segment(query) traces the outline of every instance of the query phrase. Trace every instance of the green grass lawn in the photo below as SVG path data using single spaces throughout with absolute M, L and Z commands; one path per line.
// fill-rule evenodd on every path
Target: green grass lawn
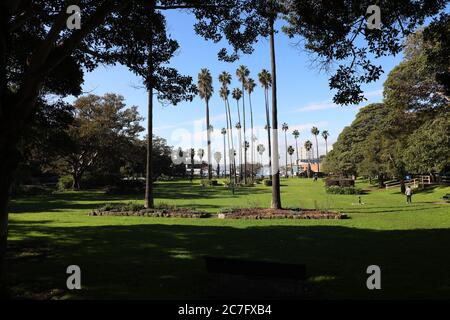
M 137 196 L 110 196 L 98 191 L 64 193 L 15 199 L 11 203 L 9 257 L 7 263 L 7 275 L 14 294 L 42 298 L 58 289 L 57 298 L 143 298 L 158 299 L 206 297 L 209 278 L 201 257 L 205 255 L 224 256 L 306 264 L 313 298 L 450 298 L 450 206 L 442 202 L 442 195 L 450 192 L 450 188 L 438 187 L 413 195 L 413 205 L 407 205 L 404 196 L 397 190 L 390 191 L 370 189 L 367 184 L 359 184 L 368 191 L 362 197 L 363 205 L 358 205 L 357 196 L 326 194 L 322 182 L 299 179 L 282 180 L 282 199 L 284 207 L 295 207 L 328 209 L 346 213 L 351 217 L 347 220 L 251 220 L 189 219 L 133 217 L 89 217 L 88 212 L 106 202 L 144 202 Z M 200 209 L 214 213 L 225 207 L 266 207 L 270 205 L 271 189 L 262 185 L 238 190 L 234 196 L 224 187 L 201 188 L 198 181 L 193 183 L 176 181 L 156 184 L 156 202 Z M 65 291 L 67 265 L 78 264 L 82 271 L 82 290 Z M 366 267 L 373 264 L 380 265 L 382 272 L 382 291 L 369 291 L 366 287 Z

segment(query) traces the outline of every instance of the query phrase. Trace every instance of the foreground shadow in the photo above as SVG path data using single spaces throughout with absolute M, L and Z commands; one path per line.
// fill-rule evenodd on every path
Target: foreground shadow
M 206 271 L 202 256 L 207 255 L 306 264 L 311 295 L 306 298 L 330 299 L 339 298 L 450 298 L 450 232 L 446 229 L 395 231 L 380 231 L 328 226 L 268 226 L 241 228 L 204 226 L 151 224 L 123 226 L 57 227 L 50 226 L 44 221 L 40 224 L 12 221 L 10 234 L 20 236 L 21 240 L 11 241 L 7 262 L 7 278 L 15 294 L 29 296 L 34 293 L 59 290 L 68 298 L 109 298 L 182 299 L 207 298 L 211 277 Z M 79 265 L 82 271 L 82 290 L 66 291 L 66 268 L 71 264 Z M 382 269 L 382 290 L 369 291 L 366 287 L 366 267 L 376 264 Z

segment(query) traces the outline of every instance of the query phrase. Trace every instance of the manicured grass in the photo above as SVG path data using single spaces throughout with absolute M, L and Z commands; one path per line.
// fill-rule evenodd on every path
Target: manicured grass
M 139 196 L 109 196 L 98 191 L 65 193 L 16 199 L 11 203 L 10 252 L 7 267 L 7 274 L 14 293 L 27 295 L 48 293 L 51 289 L 63 289 L 59 298 L 206 298 L 209 277 L 205 270 L 201 255 L 227 256 L 306 264 L 313 298 L 450 298 L 450 206 L 442 202 L 442 195 L 450 192 L 450 188 L 438 187 L 413 195 L 413 205 L 407 205 L 405 197 L 396 190 L 389 191 L 373 189 L 362 183 L 358 185 L 368 191 L 362 197 L 363 205 L 358 205 L 358 196 L 326 194 L 322 182 L 298 179 L 282 180 L 282 206 L 327 209 L 348 213 L 351 219 L 345 220 L 248 220 L 186 219 L 131 217 L 88 217 L 87 212 L 107 202 L 142 202 Z M 265 207 L 270 205 L 271 189 L 261 185 L 251 188 L 239 189 L 234 196 L 224 187 L 201 188 L 198 182 L 175 181 L 156 184 L 156 202 L 200 209 L 214 213 L 225 207 Z M 80 265 L 82 272 L 82 291 L 65 291 L 66 267 L 72 264 Z M 366 287 L 366 267 L 374 263 L 382 268 L 382 291 L 369 291 Z

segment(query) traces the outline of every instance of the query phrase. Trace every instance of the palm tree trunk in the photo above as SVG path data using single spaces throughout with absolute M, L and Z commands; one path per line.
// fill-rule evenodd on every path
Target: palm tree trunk
M 317 163 L 317 169 L 319 175 L 320 172 L 320 165 L 319 152 L 318 139 L 316 134 L 315 137 L 316 143 L 316 147 Z
M 293 170 L 292 155 L 290 155 L 291 169 L 291 175 L 293 178 L 294 173 Z
M 247 184 L 247 160 L 246 135 L 246 125 L 245 106 L 245 93 L 244 82 L 242 85 L 242 89 L 243 95 L 242 93 L 243 109 L 243 122 L 244 142 L 244 184 Z
M 224 156 L 224 178 L 226 175 L 226 164 L 227 166 L 226 159 L 226 139 L 224 134 L 223 140 L 224 140 L 223 144 Z
M 254 144 L 253 137 L 254 133 L 253 118 L 252 109 L 251 96 L 249 92 L 249 103 L 250 107 L 251 123 L 251 135 L 250 139 L 251 147 L 251 178 L 253 181 L 254 173 L 254 164 L 253 166 L 254 158 Z
M 191 153 L 191 179 L 190 177 L 191 181 L 191 183 L 194 177 L 194 157 Z
M 206 112 L 207 132 L 207 145 L 208 169 L 208 179 L 211 180 L 212 178 L 212 173 L 211 154 L 211 147 L 210 130 L 210 126 L 209 107 L 209 102 L 210 101 L 206 100 Z
M 242 178 L 242 144 L 241 129 L 238 129 L 239 148 L 239 159 L 240 167 L 239 165 L 240 170 L 239 177 L 240 177 L 239 181 L 241 182 Z
M 272 177 L 272 163 L 271 158 L 272 154 L 271 147 L 271 136 L 270 132 L 271 128 L 270 123 L 269 109 L 268 96 L 268 90 L 269 89 L 265 88 L 265 93 L 266 115 L 267 125 L 268 145 L 269 167 L 269 178 L 271 181 Z
M 236 162 L 234 152 L 234 143 L 233 128 L 231 114 L 231 110 L 228 99 L 227 100 L 227 105 L 229 124 L 230 128 L 231 146 L 232 151 L 233 149 L 233 153 L 232 155 L 230 151 L 229 153 L 230 167 L 230 184 L 231 182 L 231 175 L 233 170 L 234 182 L 235 185 L 236 183 Z M 233 168 L 231 168 L 231 164 L 233 161 Z M 230 141 L 229 143 L 229 148 L 230 146 Z
M 328 150 L 327 139 L 325 139 L 326 147 L 326 156 L 328 154 Z
M 271 206 L 275 209 L 281 209 L 282 205 L 281 206 L 280 184 L 279 169 L 278 146 L 278 126 L 277 109 L 276 66 L 275 52 L 274 33 L 274 18 L 272 17 L 269 22 L 270 26 L 270 52 L 271 60 L 272 82 L 272 117 L 273 135 L 272 133 L 273 141 L 273 145 L 274 151 L 272 155 L 273 156 L 272 163 L 274 167 L 272 174 L 272 202 Z
M 226 132 L 228 143 L 228 148 L 230 148 L 230 130 L 229 123 L 230 123 L 228 114 L 227 101 L 225 97 L 224 101 L 226 118 L 226 122 L 227 134 Z M 225 166 L 224 177 L 226 177 L 226 145 L 224 148 L 224 160 Z M 230 169 L 229 167 L 230 173 L 229 177 L 231 183 L 231 157 L 229 163 Z M 224 144 L 225 146 L 225 141 Z M 225 140 L 225 137 L 224 138 Z
M 239 148 L 239 166 L 240 170 L 239 175 L 239 181 L 243 180 L 242 179 L 242 152 L 241 129 L 238 129 Z M 239 103 L 237 99 L 238 121 L 240 125 L 242 125 L 240 115 Z
M 288 153 L 287 136 L 287 131 L 285 131 L 285 147 L 286 151 L 285 158 L 285 177 L 288 178 L 288 174 L 287 169 L 288 171 L 287 165 L 288 167 Z
M 296 137 L 295 141 L 296 139 L 296 161 L 297 159 L 296 164 L 298 166 L 299 161 L 298 146 L 298 140 Z

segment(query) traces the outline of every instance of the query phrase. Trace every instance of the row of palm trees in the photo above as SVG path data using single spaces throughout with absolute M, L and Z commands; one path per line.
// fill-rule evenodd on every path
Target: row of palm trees
M 236 157 L 236 150 L 234 145 L 233 124 L 229 99 L 230 93 L 229 86 L 231 83 L 232 78 L 231 74 L 225 71 L 220 74 L 218 79 L 221 84 L 219 93 L 224 102 L 226 118 L 226 128 L 221 129 L 224 135 L 224 157 L 226 162 L 226 152 L 225 141 L 227 140 L 229 148 L 228 156 L 230 167 L 230 179 L 235 183 L 242 180 L 244 184 L 248 184 L 247 155 L 247 150 L 251 149 L 250 156 L 251 173 L 253 179 L 254 163 L 256 153 L 254 144 L 256 140 L 254 133 L 253 110 L 251 96 L 256 86 L 255 81 L 251 78 L 249 69 L 242 64 L 236 71 L 237 80 L 241 83 L 241 88 L 234 88 L 231 94 L 233 99 L 236 100 L 236 105 L 238 120 L 234 126 L 237 130 L 238 136 L 238 150 L 237 155 L 239 159 L 239 177 L 237 176 Z M 209 101 L 213 92 L 212 78 L 209 69 L 203 68 L 198 75 L 198 87 L 200 97 L 205 101 L 206 107 L 206 119 L 208 152 L 208 178 L 212 179 L 211 156 L 211 129 L 209 113 Z M 267 120 L 266 128 L 270 129 L 269 109 L 268 100 L 268 90 L 272 82 L 270 73 L 266 70 L 262 70 L 258 76 L 261 85 L 264 89 L 265 97 L 265 108 Z M 247 131 L 245 99 L 245 92 L 248 96 L 250 112 L 250 143 L 247 139 Z M 269 157 L 271 156 L 270 135 L 270 130 L 268 130 L 269 152 Z M 240 101 L 242 101 L 242 119 L 241 116 Z M 225 135 L 228 135 L 226 140 Z
M 253 109 L 251 97 L 256 85 L 255 81 L 251 78 L 249 69 L 245 66 L 241 64 L 236 71 L 237 78 L 241 85 L 241 88 L 234 88 L 232 92 L 232 97 L 236 102 L 236 107 L 238 119 L 237 123 L 233 126 L 229 99 L 230 93 L 229 86 L 231 83 L 232 77 L 230 73 L 224 71 L 217 77 L 221 85 L 219 92 L 220 96 L 224 102 L 226 121 L 226 127 L 222 128 L 223 140 L 224 146 L 223 151 L 225 166 L 226 169 L 227 150 L 226 145 L 228 140 L 229 179 L 235 184 L 242 181 L 244 184 L 248 184 L 247 155 L 247 151 L 250 147 L 251 180 L 254 176 L 255 144 L 256 138 L 254 134 Z M 209 69 L 203 68 L 198 75 L 198 85 L 199 95 L 205 102 L 206 110 L 207 143 L 208 165 L 208 178 L 212 180 L 211 149 L 211 137 L 212 127 L 210 123 L 209 106 L 210 99 L 214 91 L 212 77 Z M 269 158 L 269 168 L 272 173 L 272 163 L 271 165 L 272 153 L 271 132 L 269 102 L 269 89 L 272 83 L 271 73 L 264 69 L 258 75 L 259 82 L 264 91 L 265 102 L 266 124 Z M 293 134 L 296 141 L 296 148 L 287 145 L 287 132 L 289 129 L 288 123 L 283 123 L 282 129 L 285 133 L 286 159 L 286 172 L 288 165 L 288 154 L 292 157 L 293 152 L 297 151 L 297 163 L 299 159 L 298 152 L 298 139 L 300 134 L 298 130 L 294 130 Z M 245 98 L 245 92 L 248 96 L 250 112 L 250 143 L 247 139 L 247 134 Z M 319 158 L 318 142 L 317 138 L 320 133 L 318 127 L 313 127 L 310 132 L 315 136 L 317 160 Z M 236 154 L 236 149 L 234 143 L 233 127 L 237 129 L 238 137 L 238 151 Z M 329 135 L 328 131 L 323 131 L 322 136 L 325 140 L 327 154 L 328 150 L 327 140 Z M 305 144 L 305 148 L 308 152 L 312 147 L 312 143 L 308 140 Z M 237 174 L 236 155 L 239 160 L 239 178 Z M 263 146 L 259 145 L 255 150 L 262 155 L 260 152 Z M 241 116 L 240 101 L 242 101 L 242 119 Z M 242 129 L 244 137 L 242 139 Z

